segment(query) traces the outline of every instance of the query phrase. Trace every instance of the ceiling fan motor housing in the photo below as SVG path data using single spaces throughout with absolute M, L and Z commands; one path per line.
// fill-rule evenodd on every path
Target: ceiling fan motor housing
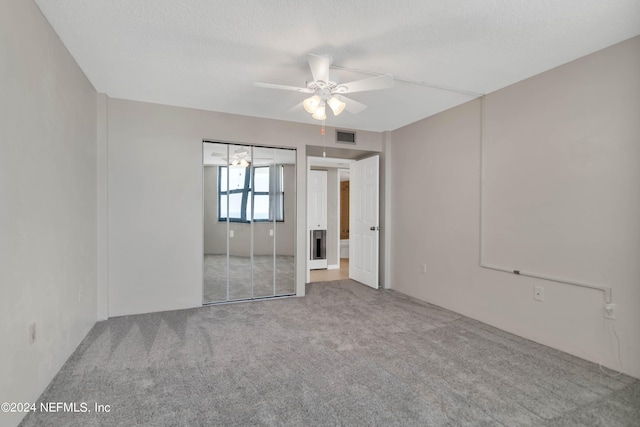
M 332 95 L 332 91 L 330 88 L 326 87 L 322 88 L 321 88 L 316 91 L 316 94 L 325 101 Z

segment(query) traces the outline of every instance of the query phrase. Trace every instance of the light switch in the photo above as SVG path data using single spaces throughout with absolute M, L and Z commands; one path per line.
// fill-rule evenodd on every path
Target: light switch
M 233 238 L 234 236 L 234 230 L 230 230 L 229 235 L 230 238 Z
M 273 229 L 269 229 L 269 236 L 273 236 L 274 234 L 273 233 Z

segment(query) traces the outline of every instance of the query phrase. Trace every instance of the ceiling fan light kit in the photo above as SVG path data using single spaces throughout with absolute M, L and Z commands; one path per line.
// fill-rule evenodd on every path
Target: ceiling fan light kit
M 244 159 L 239 160 L 241 161 L 236 160 L 232 161 L 232 166 L 238 166 L 245 168 L 249 166 L 249 163 Z
M 303 102 L 303 106 L 306 111 L 311 114 L 314 119 L 321 120 L 325 120 L 326 116 L 325 109 L 328 104 L 333 112 L 334 116 L 337 116 L 343 112 L 346 106 L 346 103 L 342 101 L 336 96 L 331 96 L 329 91 L 329 97 L 325 100 L 326 94 L 322 93 L 322 97 L 316 94 L 311 97 L 304 100 Z
M 242 148 L 238 148 L 233 154 L 232 157 L 229 162 L 230 166 L 239 166 L 245 168 L 249 165 L 249 163 L 246 159 L 246 157 L 249 153 L 246 149 Z M 216 154 L 214 153 L 213 152 L 212 156 Z
M 346 103 L 342 101 L 336 96 L 332 96 L 332 97 L 328 99 L 327 104 L 329 105 L 333 112 L 335 116 L 337 116 L 343 112 L 346 106 Z
M 326 104 L 323 100 L 315 110 L 312 115 L 313 118 L 317 120 L 325 120 L 326 118 Z
M 322 100 L 321 99 L 318 95 L 313 95 L 312 97 L 308 98 L 303 101 L 303 106 L 306 111 L 311 114 L 315 113 L 316 110 L 319 106 Z
M 344 84 L 339 84 L 329 80 L 329 71 L 332 61 L 332 57 L 312 54 L 308 54 L 308 61 L 314 81 L 307 83 L 306 87 L 297 87 L 255 82 L 254 86 L 265 88 L 287 90 L 314 94 L 302 102 L 303 108 L 317 120 L 326 120 L 326 105 L 329 105 L 335 117 L 339 115 L 346 109 L 355 115 L 365 109 L 366 105 L 352 99 L 342 96 L 341 94 L 384 89 L 393 87 L 394 83 L 393 78 L 389 73 L 359 80 Z

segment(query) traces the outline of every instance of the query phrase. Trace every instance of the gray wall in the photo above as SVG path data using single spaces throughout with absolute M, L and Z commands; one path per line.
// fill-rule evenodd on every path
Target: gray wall
M 204 174 L 204 253 L 213 255 L 218 254 L 227 254 L 227 243 L 226 239 L 227 227 L 226 222 L 218 222 L 218 200 L 217 196 L 218 180 L 218 168 L 214 166 L 205 166 Z M 295 225 L 296 221 L 295 212 L 295 165 L 283 165 L 284 208 L 284 222 L 276 222 L 275 235 L 277 242 L 277 255 L 293 256 L 295 247 Z M 250 246 L 251 233 L 249 228 L 253 226 L 254 240 L 254 255 L 269 255 L 273 253 L 273 239 L 268 232 L 273 229 L 273 223 L 261 223 L 245 224 L 233 223 L 229 225 L 234 231 L 233 244 L 230 248 L 230 255 L 248 256 L 247 250 Z
M 2 340 L 0 355 L 0 402 L 34 402 L 96 321 L 97 240 L 96 175 L 96 92 L 36 6 L 32 1 L 1 1 L 0 8 L 0 333 Z M 17 425 L 24 414 L 1 413 L 1 425 Z M 36 323 L 36 342 L 29 344 L 28 325 Z
M 306 146 L 317 142 L 317 126 L 286 122 L 109 98 L 104 120 L 108 126 L 108 238 L 108 290 L 109 316 L 169 310 L 200 306 L 202 302 L 203 202 L 202 140 L 218 140 L 297 149 L 296 188 L 296 295 L 303 296 L 305 291 L 306 235 Z M 368 151 L 382 151 L 382 133 L 359 131 L 357 149 Z M 327 146 L 339 145 L 327 142 Z M 329 134 L 335 130 L 327 128 Z
M 589 180 L 594 178 L 607 192 L 594 187 L 594 204 L 608 204 L 610 214 L 595 218 L 587 214 L 593 230 L 612 230 L 604 244 L 608 256 L 592 261 L 588 247 L 580 248 L 569 258 L 555 259 L 559 269 L 577 259 L 613 289 L 614 302 L 618 305 L 615 322 L 605 321 L 603 293 L 594 290 L 480 268 L 480 259 L 481 100 L 476 100 L 392 132 L 391 155 L 391 212 L 393 223 L 391 246 L 392 288 L 528 338 L 640 378 L 640 288 L 637 281 L 640 276 L 640 193 L 638 189 L 640 177 L 640 36 L 526 80 L 486 96 L 486 141 L 490 144 L 508 135 L 516 146 L 527 145 L 528 156 L 509 150 L 492 150 L 488 166 L 517 160 L 521 167 L 538 171 L 540 179 L 534 182 L 549 182 L 547 174 L 555 174 L 558 181 L 565 182 L 567 172 L 579 166 Z M 546 188 L 547 209 L 555 212 L 560 223 L 569 214 L 578 223 L 584 219 L 554 200 L 572 199 L 563 188 L 551 185 Z M 563 165 L 552 168 L 542 160 L 548 157 L 541 138 L 568 145 Z M 593 145 L 598 147 L 597 156 L 608 158 L 608 168 L 589 168 L 602 159 L 590 159 Z M 492 194 L 492 202 L 505 206 L 510 202 L 528 203 L 524 189 L 520 200 L 495 200 L 500 194 Z M 533 286 L 544 286 L 545 300 L 539 303 L 533 299 Z M 613 326 L 620 340 L 620 366 Z M 421 263 L 427 264 L 427 274 L 421 274 Z

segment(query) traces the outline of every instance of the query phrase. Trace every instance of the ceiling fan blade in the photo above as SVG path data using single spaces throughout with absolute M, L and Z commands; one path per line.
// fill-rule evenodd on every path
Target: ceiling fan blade
M 368 107 L 366 105 L 347 97 L 343 96 L 339 96 L 339 99 L 346 103 L 346 105 L 345 109 L 351 113 L 355 114 L 359 113 Z
M 303 103 L 302 102 L 295 105 L 295 106 L 288 110 L 288 112 L 292 113 L 293 112 L 304 111 Z
M 363 79 L 339 85 L 334 91 L 338 93 L 350 93 L 391 88 L 394 84 L 393 76 L 390 74 L 386 74 L 378 76 Z
M 329 82 L 329 68 L 332 62 L 332 58 L 331 57 L 312 54 L 308 54 L 308 61 L 314 80 L 317 81 Z
M 254 85 L 256 87 L 272 89 L 277 89 L 284 90 L 295 91 L 303 93 L 313 93 L 313 91 L 307 88 L 282 85 L 266 83 L 255 82 Z

